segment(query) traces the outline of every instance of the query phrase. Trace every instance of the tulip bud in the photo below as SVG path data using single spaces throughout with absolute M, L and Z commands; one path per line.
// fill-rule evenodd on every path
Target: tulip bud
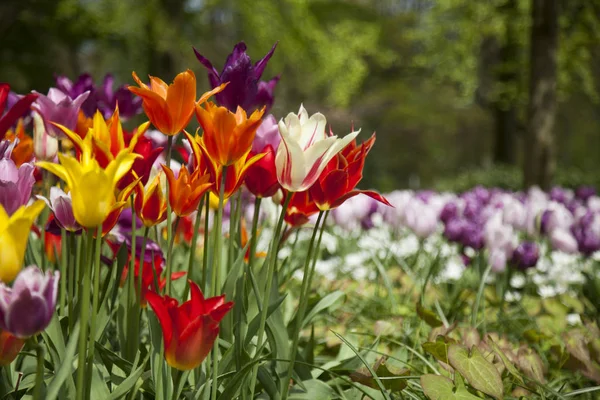
M 51 161 L 55 158 L 58 152 L 58 139 L 49 135 L 46 131 L 43 119 L 38 112 L 33 112 L 34 134 L 33 142 L 34 152 L 35 155 L 38 160 Z

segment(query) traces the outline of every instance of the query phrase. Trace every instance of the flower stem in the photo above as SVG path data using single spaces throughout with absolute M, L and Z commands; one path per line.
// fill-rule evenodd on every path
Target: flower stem
M 291 350 L 290 361 L 288 365 L 288 371 L 282 390 L 282 400 L 286 400 L 289 387 L 289 383 L 292 378 L 295 360 L 297 355 L 298 344 L 303 321 L 306 311 L 312 278 L 311 268 L 313 256 L 315 252 L 315 240 L 321 223 L 321 234 L 319 240 L 320 241 L 325 224 L 323 223 L 326 221 L 321 222 L 325 213 L 321 211 L 318 216 L 309 245 L 308 252 L 305 260 L 303 277 L 300 295 L 298 311 L 296 317 L 296 322 Z
M 492 265 L 490 263 L 485 270 L 481 276 L 481 280 L 477 294 L 473 308 L 471 318 L 471 323 L 472 327 L 476 327 L 477 323 L 477 318 L 480 305 L 481 299 L 482 298 L 486 280 L 491 271 Z
M 166 275 L 166 279 L 165 294 L 170 296 L 171 292 L 171 273 L 172 263 L 170 251 L 169 252 L 170 247 L 171 237 L 173 236 L 172 227 L 172 211 L 169 199 L 169 195 L 170 189 L 168 183 L 166 186 L 167 210 L 166 209 L 167 217 L 167 246 Z M 167 148 L 166 163 L 166 167 L 170 169 L 173 138 L 173 136 L 168 136 Z
M 206 285 L 208 270 L 208 261 L 209 235 L 209 224 L 210 202 L 210 194 L 206 193 L 205 216 L 204 232 L 203 243 L 203 257 L 202 270 L 201 287 L 204 293 L 207 291 Z
M 126 359 L 133 362 L 138 344 L 138 338 L 134 336 L 134 319 L 138 317 L 137 312 L 135 312 L 135 262 L 136 242 L 137 238 L 136 227 L 136 216 L 133 195 L 131 198 L 132 221 L 131 232 L 132 234 L 131 239 L 130 264 L 128 268 L 127 279 L 126 316 L 125 320 L 127 324 L 126 328 L 127 336 L 127 341 L 125 350 L 126 354 Z
M 214 226 L 214 251 L 211 288 L 212 296 L 217 296 L 219 292 L 220 282 L 220 274 L 222 259 L 222 239 L 221 235 L 222 229 L 223 205 L 226 180 L 227 166 L 223 166 L 220 186 L 219 191 L 219 204 L 217 212 L 217 217 Z M 218 393 L 218 349 L 219 336 L 217 332 L 217 336 L 214 343 L 213 354 L 213 360 L 212 373 L 213 377 L 212 388 L 212 399 L 216 400 Z
M 80 267 L 81 271 L 80 276 L 83 282 L 83 288 L 79 299 L 80 305 L 80 324 L 79 341 L 78 345 L 79 349 L 77 371 L 77 399 L 84 399 L 84 394 L 86 390 L 85 374 L 86 370 L 86 357 L 88 330 L 90 307 L 89 301 L 91 289 L 91 266 L 93 247 L 93 230 L 88 228 L 86 238 L 86 262 L 81 262 Z M 82 257 L 83 259 L 83 250 Z
M 208 201 L 208 194 L 204 194 L 200 202 L 199 202 L 197 211 L 196 218 L 194 225 L 194 230 L 190 246 L 190 252 L 189 256 L 188 265 L 187 279 L 190 280 L 192 279 L 192 272 L 195 259 L 196 248 L 200 225 L 203 206 L 205 201 Z M 183 298 L 184 300 L 188 297 L 190 289 L 190 285 L 188 280 Z
M 37 363 L 35 380 L 35 384 L 33 394 L 33 400 L 42 400 L 42 389 L 44 382 L 44 370 L 45 348 L 40 344 L 39 344 L 36 336 L 32 337 L 32 341 L 35 345 L 37 356 Z
M 100 284 L 100 271 L 101 267 L 100 262 L 102 239 L 102 225 L 98 225 L 95 242 L 94 259 L 94 264 L 89 264 L 88 269 L 94 268 L 93 290 L 92 297 L 92 309 L 90 325 L 90 330 L 88 350 L 88 379 L 90 380 L 87 387 L 87 395 L 88 399 L 91 388 L 91 379 L 93 372 L 93 367 L 95 347 L 96 323 L 96 318 L 98 311 Z
M 256 360 L 260 356 L 260 352 L 262 348 L 265 334 L 265 328 L 271 293 L 279 244 L 283 224 L 287 208 L 290 202 L 292 195 L 289 191 L 286 195 L 278 221 L 276 227 L 276 229 L 269 248 L 267 263 L 267 269 L 265 295 L 262 310 L 260 314 L 260 321 L 258 333 L 257 350 L 255 356 Z M 250 399 L 254 398 L 254 393 L 258 371 L 258 363 L 256 363 L 253 369 L 250 385 L 251 394 Z
M 63 316 L 67 315 L 67 283 L 68 275 L 67 271 L 68 265 L 68 255 L 69 247 L 67 241 L 67 234 L 65 229 L 61 229 L 61 246 L 60 281 L 60 294 L 59 298 L 60 310 L 61 315 Z

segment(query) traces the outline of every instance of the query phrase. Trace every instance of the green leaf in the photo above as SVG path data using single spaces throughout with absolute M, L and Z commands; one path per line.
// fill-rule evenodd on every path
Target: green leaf
M 463 375 L 472 387 L 497 399 L 503 399 L 503 385 L 500 374 L 494 365 L 483 357 L 477 347 L 473 347 L 470 355 L 468 350 L 457 344 L 450 344 L 448 351 L 448 358 L 450 365 Z
M 313 318 L 318 314 L 323 311 L 329 309 L 334 309 L 342 303 L 345 297 L 345 293 L 341 291 L 336 291 L 329 294 L 322 298 L 306 315 L 303 321 L 301 329 L 308 325 Z
M 330 386 L 323 382 L 319 380 L 315 379 L 310 379 L 312 380 L 304 381 L 303 383 L 306 390 L 302 390 L 299 386 L 295 386 L 292 388 L 288 397 L 289 400 L 328 400 L 334 398 L 335 392 Z
M 416 308 L 417 315 L 425 322 L 430 326 L 435 328 L 443 325 L 442 321 L 438 320 L 437 314 L 430 310 L 423 307 L 419 301 Z
M 448 364 L 448 348 L 450 344 L 457 343 L 454 339 L 444 336 L 438 335 L 435 342 L 426 342 L 422 344 L 423 349 L 434 357 L 438 360 Z
M 120 384 L 116 388 L 110 395 L 108 398 L 110 400 L 116 400 L 128 394 L 137 382 L 140 377 L 144 371 L 145 366 L 145 362 L 141 362 L 143 363 L 134 371 Z
M 47 388 L 46 396 L 46 400 L 54 400 L 56 399 L 65 380 L 72 375 L 73 364 L 73 360 L 75 356 L 75 352 L 77 348 L 79 335 L 79 321 L 75 326 L 71 333 L 71 335 L 67 344 L 63 360 L 54 377 Z
M 502 361 L 504 365 L 507 369 L 511 375 L 513 375 L 517 379 L 519 383 L 524 384 L 523 379 L 516 368 L 493 340 L 491 336 L 488 335 L 487 339 L 487 343 L 498 356 Z
M 380 361 L 374 366 L 374 370 L 386 389 L 399 392 L 403 390 L 407 385 L 407 381 L 404 377 L 409 376 L 410 372 L 407 368 L 399 369 L 387 365 L 385 361 Z M 374 388 L 378 387 L 373 377 L 367 369 L 364 367 L 350 374 L 350 378 L 355 382 L 358 382 L 369 387 Z
M 463 385 L 455 387 L 453 383 L 450 379 L 440 375 L 426 374 L 428 375 L 421 375 L 420 382 L 424 392 L 427 397 L 432 400 L 480 400 L 481 398 L 470 393 Z

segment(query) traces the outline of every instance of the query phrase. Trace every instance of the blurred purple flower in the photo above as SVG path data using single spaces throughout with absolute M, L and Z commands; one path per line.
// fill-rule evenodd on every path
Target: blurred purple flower
M 598 214 L 588 211 L 585 215 L 578 220 L 570 229 L 578 244 L 579 251 L 584 255 L 588 256 L 599 250 L 600 250 L 600 214 Z
M 550 235 L 550 242 L 553 249 L 569 254 L 573 254 L 577 253 L 578 249 L 578 245 L 577 241 L 573 235 L 567 230 L 559 229 L 555 229 Z
M 279 133 L 278 123 L 273 115 L 270 114 L 264 118 L 261 124 L 257 130 L 255 136 L 252 146 L 252 152 L 259 153 L 263 151 L 267 145 L 271 145 L 276 152 L 281 140 L 281 137 Z
M 454 242 L 462 243 L 463 233 L 465 227 L 467 223 L 463 220 L 458 218 L 454 218 L 447 221 L 444 228 L 444 235 L 449 241 Z
M 18 168 L 11 159 L 0 159 L 0 203 L 8 215 L 13 214 L 20 207 L 27 204 L 29 201 L 35 181 L 34 172 L 34 166 L 28 163 L 24 163 Z
M 253 65 L 250 58 L 246 52 L 247 47 L 244 42 L 237 43 L 227 59 L 220 75 L 210 61 L 193 48 L 197 58 L 208 71 L 208 76 L 211 87 L 215 88 L 224 83 L 229 82 L 228 86 L 221 92 L 215 95 L 217 102 L 235 113 L 238 106 L 249 112 L 266 105 L 268 106 L 273 103 L 273 89 L 277 82 L 277 78 L 265 83 L 259 92 L 259 82 L 264 70 L 276 47 L 277 42 L 263 58 Z
M 11 288 L 0 282 L 0 329 L 5 330 L 20 338 L 27 338 L 41 332 L 48 326 L 55 310 L 58 285 L 61 274 L 57 271 L 43 273 L 37 266 L 28 266 L 20 272 Z
M 75 82 L 64 76 L 56 76 L 56 87 L 65 94 L 72 98 L 76 97 L 87 91 L 90 93 L 88 97 L 83 104 L 81 109 L 87 117 L 91 118 L 98 109 L 107 120 L 114 112 L 118 103 L 119 114 L 122 119 L 128 119 L 142 112 L 142 103 L 141 98 L 135 96 L 127 89 L 126 85 L 121 85 L 115 90 L 113 89 L 114 83 L 114 78 L 111 74 L 107 74 L 104 78 L 101 86 L 96 86 L 90 74 L 81 74 Z
M 480 250 L 484 247 L 485 243 L 484 238 L 484 233 L 482 227 L 475 223 L 470 222 L 464 225 L 461 240 L 463 245 L 472 248 L 476 250 Z
M 512 257 L 511 262 L 519 269 L 523 270 L 534 267 L 536 265 L 539 258 L 539 249 L 537 244 L 533 242 L 521 242 L 514 251 Z
M 595 195 L 596 191 L 595 187 L 591 186 L 581 186 L 577 188 L 575 192 L 575 196 L 582 201 L 585 202 L 591 197 Z
M 445 223 L 447 223 L 451 220 L 456 218 L 458 215 L 458 208 L 457 204 L 453 201 L 452 201 L 445 204 L 440 214 L 440 220 Z
M 52 136 L 59 138 L 65 137 L 64 133 L 58 128 L 51 123 L 52 122 L 60 124 L 71 130 L 75 129 L 77 123 L 79 110 L 81 106 L 91 93 L 86 91 L 75 98 L 74 99 L 60 90 L 55 88 L 51 88 L 47 96 L 37 93 L 39 98 L 33 103 L 33 107 L 39 112 L 43 119 L 46 128 L 46 132 Z

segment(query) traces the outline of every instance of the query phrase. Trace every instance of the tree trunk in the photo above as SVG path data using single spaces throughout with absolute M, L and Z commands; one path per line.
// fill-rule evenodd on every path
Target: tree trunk
M 509 0 L 499 8 L 505 20 L 506 31 L 503 43 L 499 50 L 499 57 L 496 75 L 496 79 L 500 85 L 501 91 L 494 103 L 495 132 L 494 151 L 494 164 L 514 165 L 517 161 L 516 150 L 517 123 L 516 100 L 519 83 L 518 68 L 519 46 L 517 34 L 518 13 L 517 0 Z
M 558 0 L 532 0 L 531 50 L 528 119 L 525 144 L 524 163 L 524 185 L 528 187 L 534 185 L 538 185 L 543 188 L 549 188 L 553 176 L 555 165 L 553 143 L 556 109 L 557 64 L 558 42 Z

